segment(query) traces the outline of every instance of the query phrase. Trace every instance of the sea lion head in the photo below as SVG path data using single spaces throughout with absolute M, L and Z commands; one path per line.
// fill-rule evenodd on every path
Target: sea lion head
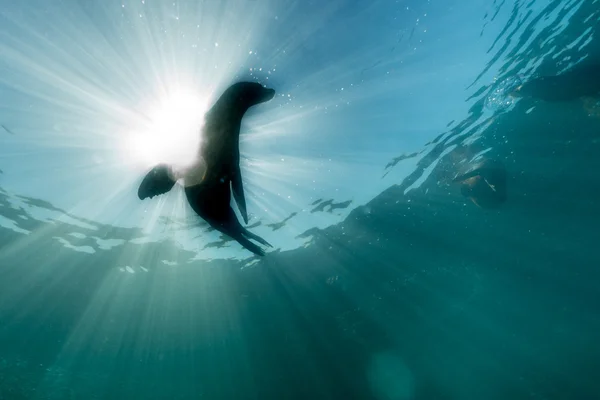
M 215 105 L 217 109 L 229 109 L 233 108 L 243 115 L 250 107 L 255 105 L 269 101 L 275 96 L 275 89 L 267 88 L 256 82 L 237 82 L 232 85 L 224 92 Z

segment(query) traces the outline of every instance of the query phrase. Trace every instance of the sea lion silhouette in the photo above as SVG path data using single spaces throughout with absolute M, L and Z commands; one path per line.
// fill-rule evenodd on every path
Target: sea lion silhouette
M 461 184 L 461 194 L 469 199 L 478 207 L 491 209 L 500 207 L 507 199 L 507 187 L 506 183 L 507 179 L 506 169 L 498 160 L 487 159 L 474 165 L 465 173 L 460 174 L 452 180 Z
M 513 91 L 512 95 L 518 97 L 526 97 L 540 99 L 549 102 L 565 102 L 587 97 L 598 97 L 600 94 L 600 64 L 594 63 L 582 63 L 559 75 L 553 76 L 542 76 L 534 78 L 522 84 Z
M 260 256 L 265 254 L 261 248 L 248 239 L 252 239 L 266 246 L 271 246 L 268 242 L 244 228 L 238 220 L 230 204 L 232 192 L 244 221 L 248 222 L 247 212 L 240 169 L 239 138 L 242 117 L 250 107 L 271 100 L 275 94 L 274 90 L 253 82 L 238 82 L 228 87 L 204 117 L 205 123 L 202 129 L 202 139 L 196 161 L 185 169 L 179 169 L 166 164 L 159 164 L 149 171 L 140 184 L 137 195 L 141 200 L 169 192 L 179 178 L 183 180 L 187 200 L 194 211 L 214 228 L 239 242 L 242 246 Z

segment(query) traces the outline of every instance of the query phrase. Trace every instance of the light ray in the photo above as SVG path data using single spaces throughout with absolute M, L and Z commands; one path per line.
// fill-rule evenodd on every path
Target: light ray
M 63 208 L 106 223 L 156 229 L 160 216 L 181 217 L 189 211 L 181 192 L 164 196 L 155 203 L 139 203 L 135 195 L 136 183 L 155 163 L 189 161 L 195 154 L 203 113 L 229 83 L 237 79 L 254 79 L 278 91 L 275 99 L 254 109 L 244 119 L 240 141 L 242 154 L 262 162 L 241 164 L 250 212 L 266 224 L 283 220 L 294 211 L 309 209 L 316 196 L 339 202 L 353 200 L 352 206 L 336 214 L 303 214 L 301 227 L 322 226 L 339 220 L 361 202 L 369 199 L 389 184 L 389 180 L 368 180 L 371 174 L 379 175 L 388 158 L 371 151 L 365 154 L 362 143 L 370 141 L 376 149 L 376 124 L 390 124 L 389 129 L 405 130 L 407 110 L 384 106 L 379 99 L 395 97 L 399 89 L 405 102 L 412 100 L 407 92 L 417 83 L 433 78 L 428 69 L 411 73 L 411 80 L 396 72 L 410 60 L 417 61 L 415 49 L 398 42 L 394 25 L 383 29 L 395 34 L 383 40 L 368 29 L 383 8 L 380 0 L 355 8 L 340 0 L 326 3 L 317 10 L 300 0 L 261 3 L 247 0 L 221 2 L 132 3 L 85 3 L 64 9 L 52 7 L 21 16 L 1 14 L 0 49 L 11 74 L 0 76 L 0 83 L 25 96 L 33 106 L 26 111 L 30 116 L 14 128 L 25 133 L 30 146 L 49 150 L 57 176 L 50 177 L 62 191 L 47 192 L 48 199 Z M 15 156 L 6 170 L 34 171 L 43 165 L 39 161 L 22 168 Z M 77 163 L 58 154 L 69 149 L 82 161 Z M 402 138 L 386 151 L 402 151 L 407 138 Z M 334 31 L 346 40 L 341 44 L 329 34 Z M 295 232 L 286 247 L 293 248 Z M 26 194 L 36 195 L 23 184 Z M 327 53 L 327 64 L 319 58 Z M 361 113 L 360 119 L 347 116 Z

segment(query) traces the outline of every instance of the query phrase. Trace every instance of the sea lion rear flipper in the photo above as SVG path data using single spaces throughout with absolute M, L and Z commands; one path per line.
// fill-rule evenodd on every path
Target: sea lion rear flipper
M 239 235 L 234 238 L 237 242 L 241 244 L 243 247 L 255 254 L 259 256 L 264 256 L 265 254 L 264 250 L 257 245 L 253 243 L 242 235 Z
M 255 234 L 244 228 L 241 229 L 243 229 L 242 234 L 264 245 L 269 247 L 273 247 L 272 245 L 265 240 L 259 236 Z
M 231 181 L 231 186 L 234 198 L 236 202 L 241 214 L 243 219 L 246 224 L 248 223 L 248 218 L 246 205 L 241 174 L 240 169 L 238 164 L 235 172 L 232 174 Z
M 229 213 L 227 221 L 223 223 L 211 224 L 214 228 L 235 240 L 245 248 L 255 254 L 261 256 L 265 256 L 265 251 L 257 245 L 244 236 L 247 235 L 253 238 L 255 237 L 264 242 L 262 238 L 248 232 L 240 223 L 237 218 L 233 209 L 229 205 Z
M 138 189 L 138 196 L 141 201 L 149 197 L 149 198 L 169 192 L 176 182 L 172 177 L 168 166 L 164 164 L 159 164 L 149 171 L 142 181 Z

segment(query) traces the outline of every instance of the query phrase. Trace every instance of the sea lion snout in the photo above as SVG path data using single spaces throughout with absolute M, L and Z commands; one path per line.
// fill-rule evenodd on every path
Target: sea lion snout
M 270 100 L 274 98 L 275 94 L 275 90 L 270 88 L 266 88 L 263 93 L 263 95 L 261 101 L 262 102 L 270 101 Z
M 248 105 L 256 105 L 262 103 L 267 102 L 274 98 L 275 94 L 275 90 L 271 88 L 267 88 L 258 84 L 254 85 L 247 91 L 245 101 L 249 103 Z
M 232 96 L 237 99 L 236 101 L 243 106 L 245 112 L 246 108 L 266 102 L 274 98 L 275 94 L 275 89 L 265 87 L 259 83 L 255 82 L 239 82 L 229 87 L 221 98 L 226 99 Z M 226 101 L 222 102 L 226 104 Z

